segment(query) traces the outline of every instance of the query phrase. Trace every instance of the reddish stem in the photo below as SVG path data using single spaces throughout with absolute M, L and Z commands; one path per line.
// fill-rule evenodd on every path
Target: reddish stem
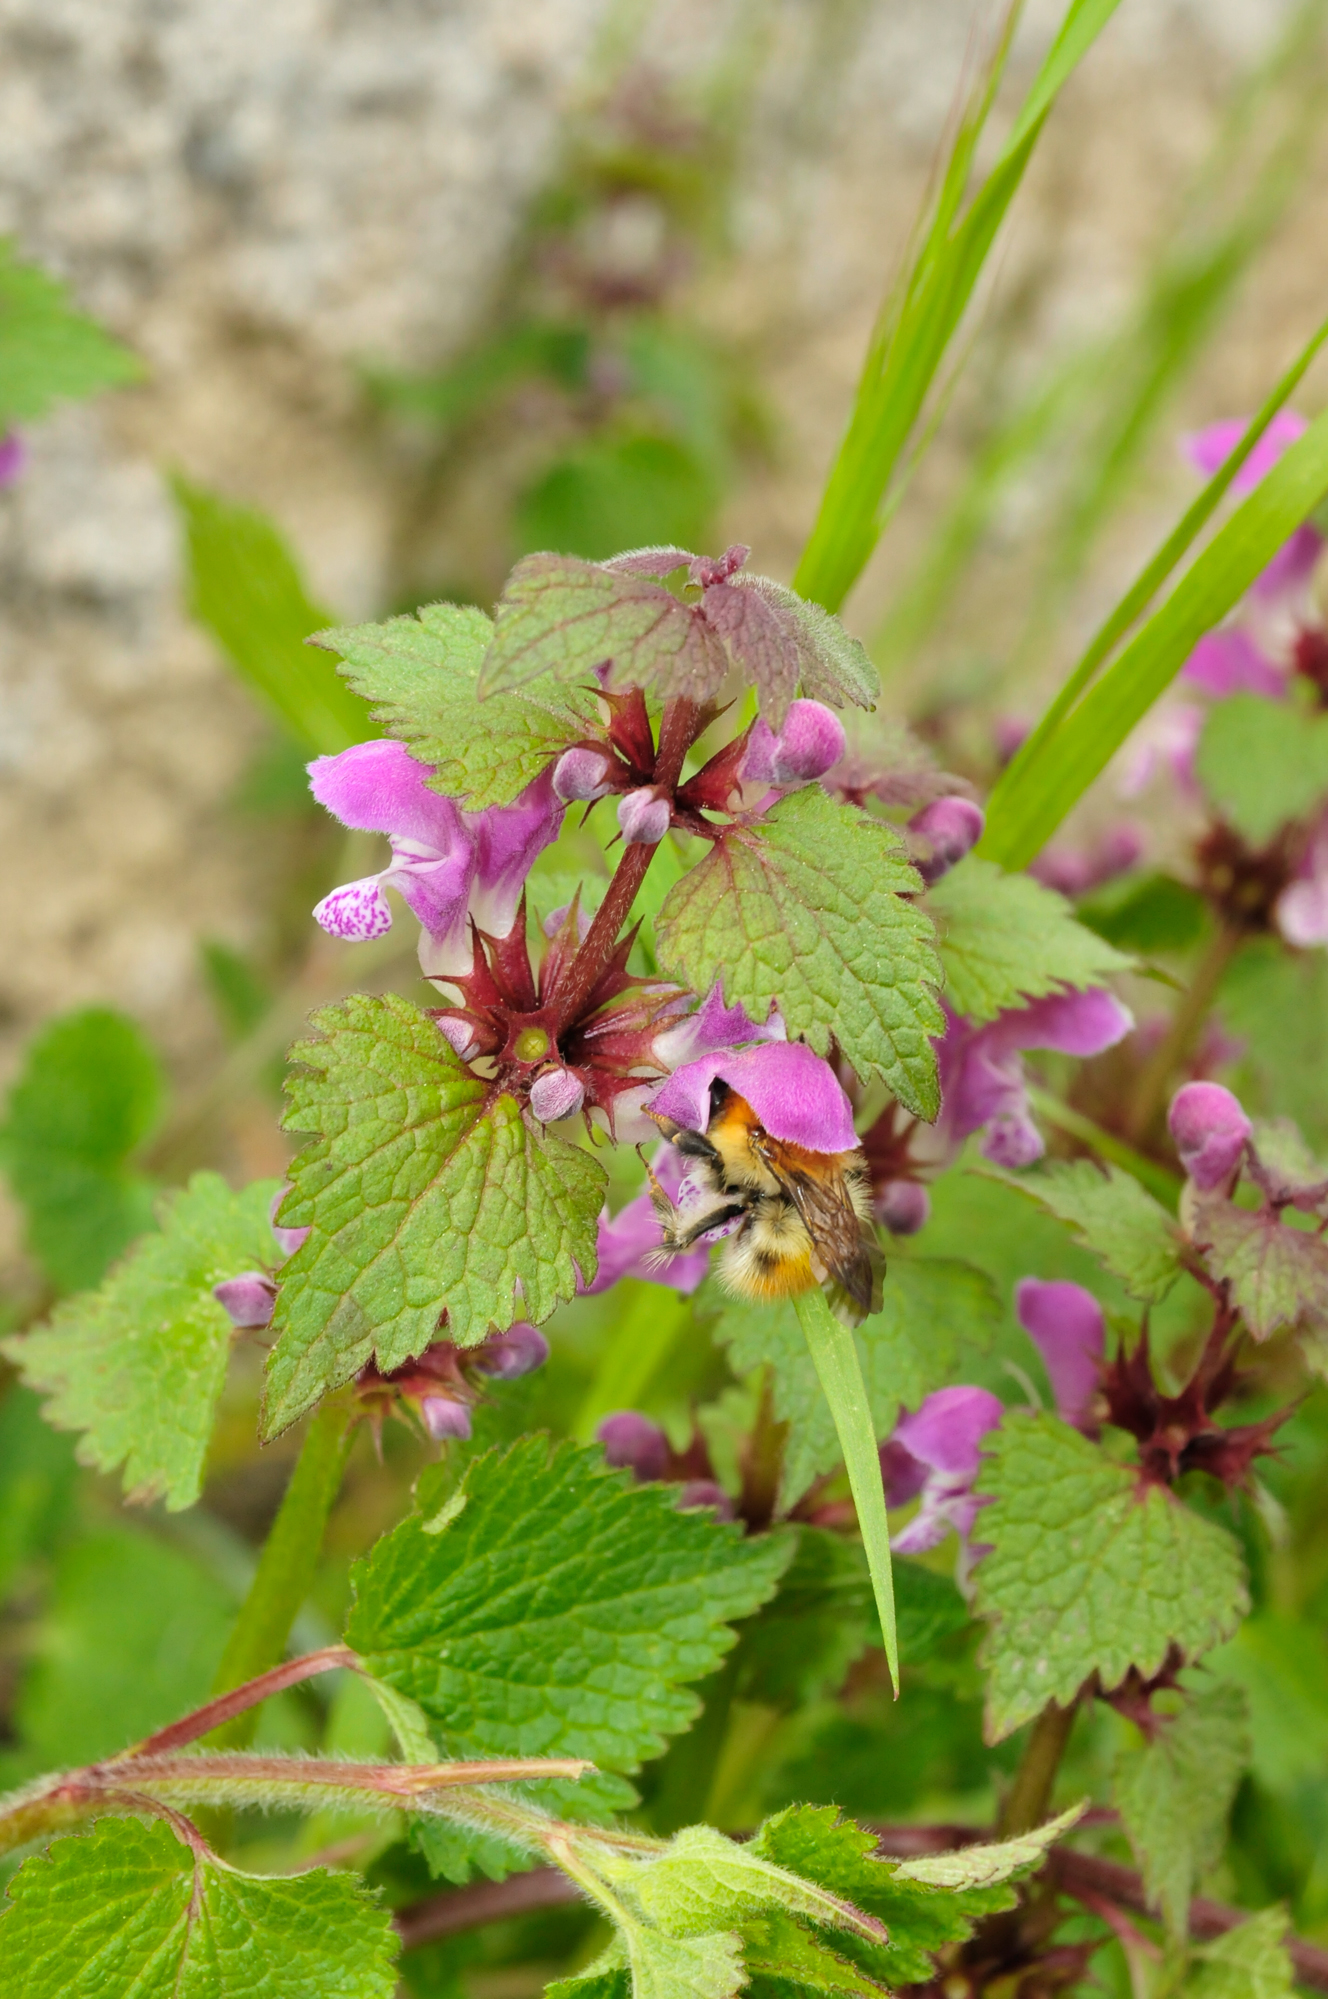
M 109 1760 L 115 1767 L 129 1761 L 165 1755 L 196 1740 L 272 1695 L 320 1674 L 342 1667 L 353 1668 L 358 1665 L 357 1655 L 346 1646 L 337 1644 L 284 1663 L 220 1696 Z
M 578 1019 L 607 964 L 656 850 L 654 845 L 633 844 L 625 848 L 601 905 L 556 997 L 559 1032 Z M 687 752 L 699 731 L 700 709 L 693 701 L 681 697 L 668 703 L 663 712 L 652 783 L 674 793 Z

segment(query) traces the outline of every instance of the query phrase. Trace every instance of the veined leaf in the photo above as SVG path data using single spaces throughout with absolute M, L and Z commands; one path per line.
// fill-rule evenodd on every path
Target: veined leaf
M 3 1350 L 29 1386 L 47 1398 L 44 1414 L 55 1427 L 82 1430 L 79 1460 L 108 1473 L 123 1464 L 125 1490 L 137 1499 L 164 1497 L 169 1510 L 189 1507 L 197 1499 L 217 1401 L 223 1385 L 233 1332 L 232 1321 L 212 1293 L 216 1283 L 280 1261 L 267 1216 L 278 1183 L 257 1181 L 236 1196 L 216 1173 L 199 1173 L 185 1191 L 167 1197 L 161 1208 L 161 1233 L 149 1233 L 97 1289 L 62 1302 L 44 1328 L 5 1340 Z
M 1119 1758 L 1114 1775 L 1114 1799 L 1143 1874 L 1151 1905 L 1159 1907 L 1173 1936 L 1186 1935 L 1190 1899 L 1202 1875 L 1219 1861 L 1225 1840 L 1229 1812 L 1250 1755 L 1247 1703 L 1242 1688 L 1219 1682 L 1171 1698 L 1181 1702 L 1178 1712 L 1157 1716 L 1151 1736 Z
M 1195 756 L 1195 772 L 1220 816 L 1255 847 L 1263 847 L 1286 822 L 1308 816 L 1328 792 L 1328 717 L 1308 714 L 1292 701 L 1277 701 L 1250 692 L 1239 692 L 1211 706 Z
M 274 522 L 258 510 L 234 504 L 177 476 L 172 484 L 186 531 L 188 604 L 192 616 L 211 633 L 237 673 L 302 746 L 313 754 L 332 754 L 379 734 L 364 703 L 340 677 L 330 661 L 304 641 L 330 622 L 329 613 L 310 600 L 294 557 Z
M 410 746 L 413 756 L 436 767 L 432 788 L 464 800 L 471 811 L 510 803 L 570 743 L 599 729 L 594 691 L 544 675 L 514 691 L 479 701 L 476 690 L 479 671 L 493 634 L 492 620 L 475 607 L 433 603 L 384 623 L 317 632 L 314 643 L 342 657 L 344 678 L 373 708 L 373 719 Z
M 729 1004 L 741 1002 L 756 1020 L 778 1003 L 791 1037 L 803 1037 L 820 1054 L 826 1054 L 832 1037 L 862 1078 L 879 1073 L 902 1103 L 919 1117 L 934 1118 L 940 1101 L 931 1036 L 942 1033 L 945 1021 L 932 991 L 939 978 L 928 919 L 905 898 L 919 884 L 894 831 L 856 807 L 835 802 L 815 784 L 790 794 L 758 820 L 731 828 L 699 865 L 670 890 L 656 924 L 662 969 L 700 993 L 720 979 Z
M 504 1331 L 517 1316 L 538 1324 L 596 1268 L 597 1221 L 607 1177 L 590 1153 L 534 1126 L 514 1099 L 465 1069 L 429 1017 L 402 998 L 355 996 L 311 1016 L 324 1038 L 295 1046 L 286 1125 L 319 1135 L 292 1163 L 281 1225 L 312 1230 L 284 1270 L 274 1318 L 277 1340 L 269 1359 L 265 1420 L 269 1435 L 286 1427 L 322 1395 L 352 1379 L 372 1356 L 388 1372 L 430 1345 L 447 1313 L 447 1336 L 462 1347 L 480 1343 L 492 1326 Z
M 1135 1178 L 1112 1164 L 1100 1169 L 1088 1160 L 1054 1162 L 1028 1174 L 1012 1175 L 984 1167 L 984 1177 L 995 1178 L 1038 1203 L 1070 1228 L 1078 1240 L 1143 1303 L 1156 1303 L 1167 1295 L 1182 1271 L 1181 1240 L 1169 1214 Z
M 26 1999 L 109 1999 L 109 1993 L 133 1993 L 135 1999 L 236 1999 L 240 1993 L 283 1999 L 393 1999 L 395 1944 L 388 1913 L 350 1873 L 316 1869 L 289 1879 L 250 1876 L 184 1845 L 165 1824 L 111 1818 L 84 1836 L 63 1839 L 26 1862 L 8 1887 L 10 1906 L 0 1919 L 0 1988 Z
M 1211 1276 L 1230 1284 L 1231 1296 L 1255 1339 L 1262 1340 L 1280 1327 L 1304 1320 L 1322 1323 L 1328 1316 L 1328 1244 L 1317 1234 L 1288 1226 L 1270 1209 L 1244 1210 L 1215 1192 L 1196 1201 L 1193 1234 Z
M 1285 1908 L 1276 1905 L 1253 1916 L 1195 1952 L 1196 1962 L 1185 1988 L 1185 1999 L 1291 1999 L 1295 1984 L 1292 1964 L 1283 1941 L 1288 1926 Z
M 1101 984 L 1109 975 L 1131 970 L 1134 962 L 1076 920 L 1066 899 L 1026 875 L 1007 875 L 991 863 L 969 856 L 930 889 L 926 906 L 937 919 L 946 998 L 953 1010 L 976 1026 L 991 1021 L 1000 1013 L 1057 991 Z
M 1231 1634 L 1248 1605 L 1240 1550 L 1230 1533 L 1202 1518 L 1161 1487 L 1140 1485 L 1137 1469 L 1114 1462 L 1098 1447 L 1057 1419 L 1009 1411 L 986 1441 L 987 1460 L 977 1490 L 993 1500 L 980 1514 L 981 1539 L 990 1547 L 975 1568 L 978 1612 L 992 1623 L 981 1653 L 988 1672 L 987 1723 L 989 1739 L 997 1742 L 1053 1701 L 1066 1706 L 1095 1672 L 1108 1692 L 1135 1666 L 1145 1679 L 1158 1672 L 1172 1645 L 1191 1661 Z

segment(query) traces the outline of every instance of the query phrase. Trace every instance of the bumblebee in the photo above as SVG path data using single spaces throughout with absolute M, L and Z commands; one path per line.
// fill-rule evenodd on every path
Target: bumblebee
M 768 1303 L 795 1296 L 829 1280 L 850 1317 L 860 1319 L 880 1306 L 884 1262 L 872 1228 L 868 1171 L 861 1152 L 821 1153 L 771 1137 L 746 1101 L 719 1078 L 711 1084 L 709 1121 L 704 1135 L 656 1116 L 661 1131 L 691 1163 L 687 1178 L 693 1198 L 678 1207 L 650 1174 L 652 1202 L 661 1225 L 664 1246 L 655 1255 L 662 1265 L 678 1254 L 726 1238 L 719 1274 L 727 1288 L 740 1297 Z

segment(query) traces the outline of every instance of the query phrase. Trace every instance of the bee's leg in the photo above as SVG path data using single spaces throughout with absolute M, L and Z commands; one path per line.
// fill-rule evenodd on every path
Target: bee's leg
M 666 1249 L 672 1255 L 692 1250 L 713 1231 L 724 1228 L 747 1217 L 750 1211 L 746 1202 L 738 1201 L 711 1207 L 690 1220 L 670 1202 L 668 1219 L 660 1215 Z

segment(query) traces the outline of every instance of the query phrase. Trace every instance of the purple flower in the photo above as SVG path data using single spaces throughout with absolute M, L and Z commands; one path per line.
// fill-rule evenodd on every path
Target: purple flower
M 1253 1128 L 1237 1098 L 1220 1084 L 1198 1080 L 1182 1087 L 1173 1098 L 1168 1113 L 1168 1127 L 1188 1176 L 1201 1191 L 1211 1191 L 1226 1183 L 1239 1165 Z
M 617 809 L 618 824 L 625 844 L 657 845 L 668 831 L 671 815 L 671 805 L 668 796 L 660 793 L 652 786 L 644 786 L 623 795 Z
M 271 1320 L 276 1294 L 276 1284 L 265 1272 L 251 1271 L 213 1286 L 213 1296 L 225 1309 L 237 1330 L 265 1327 Z
M 679 1511 L 694 1510 L 704 1507 L 713 1507 L 720 1519 L 731 1520 L 736 1516 L 732 1499 L 714 1479 L 694 1479 L 682 1482 L 678 1494 L 676 1504 Z
M 611 766 L 606 756 L 588 747 L 578 746 L 565 752 L 554 767 L 552 781 L 554 794 L 565 803 L 593 802 L 605 794 L 610 787 L 606 781 Z
M 513 805 L 468 812 L 427 786 L 432 767 L 416 762 L 399 742 L 387 739 L 358 744 L 340 754 L 316 759 L 309 767 L 313 795 L 347 827 L 388 834 L 392 861 L 378 874 L 333 890 L 315 909 L 315 918 L 330 934 L 351 940 L 383 935 L 393 920 L 382 889 L 385 883 L 396 888 L 423 926 L 419 958 L 426 976 L 443 979 L 468 969 L 473 961 L 467 925 L 471 919 L 488 934 L 504 938 L 512 930 L 528 870 L 539 853 L 558 836 L 563 810 L 547 771 L 529 785 Z
M 585 1097 L 584 1085 L 569 1069 L 553 1068 L 536 1078 L 530 1090 L 530 1104 L 533 1114 L 540 1122 L 548 1124 L 570 1116 L 580 1109 Z
M 288 1259 L 294 1255 L 307 1239 L 311 1231 L 309 1227 L 286 1228 L 278 1225 L 277 1217 L 284 1200 L 291 1190 L 289 1184 L 281 1187 L 273 1198 L 269 1208 L 269 1218 L 274 1238 L 284 1258 Z
M 820 778 L 843 759 L 847 745 L 843 725 L 831 709 L 814 700 L 795 699 L 790 705 L 782 728 L 777 735 L 759 716 L 752 727 L 740 774 L 743 783 L 772 785 L 785 790 L 798 787 Z
M 28 455 L 26 446 L 21 436 L 13 431 L 0 432 L 0 488 L 13 483 L 21 476 L 26 466 Z
M 1132 1013 L 1105 988 L 1090 989 L 1047 996 L 1023 1008 L 1004 1011 L 993 1021 L 976 1029 L 954 1014 L 938 1049 L 943 1100 L 941 1124 L 945 1135 L 955 1147 L 975 1132 L 986 1129 L 980 1148 L 985 1157 L 1006 1168 L 1025 1167 L 1040 1157 L 1046 1147 L 1032 1119 L 1022 1060 L 1023 1050 L 1045 1048 L 1083 1058 L 1099 1053 L 1121 1040 L 1134 1025 Z
M 1015 1293 L 1016 1313 L 1020 1323 L 1038 1347 L 1046 1369 L 1058 1411 L 1064 1421 L 1080 1428 L 1090 1428 L 1092 1405 L 1099 1383 L 1104 1344 L 1104 1319 L 1100 1303 L 1084 1288 L 1070 1281 L 1046 1281 L 1030 1276 L 1018 1282 Z
M 754 1024 L 742 1006 L 726 1007 L 721 987 L 716 983 L 700 1007 L 681 1013 L 671 1010 L 663 1017 L 663 1024 L 651 1036 L 647 1058 L 670 1072 L 711 1052 L 754 1041 L 785 1041 L 784 1022 L 773 1007 L 765 1025 Z M 618 1143 L 637 1144 L 656 1138 L 659 1129 L 642 1108 L 660 1087 L 657 1081 L 644 1081 L 640 1086 L 621 1093 L 614 1104 L 614 1125 Z
M 908 1497 L 920 1494 L 919 1512 L 892 1541 L 893 1548 L 903 1554 L 920 1554 L 938 1545 L 952 1528 L 966 1542 L 982 1503 L 972 1490 L 979 1469 L 981 1440 L 1001 1419 L 1003 1408 L 998 1398 L 983 1388 L 957 1385 L 932 1393 L 915 1413 L 900 1420 L 890 1441 L 889 1473 L 894 1482 L 886 1494 L 893 1504 L 904 1503 L 897 1495 L 911 1484 Z M 903 1454 L 922 1470 L 909 1469 Z
M 1107 829 L 1090 847 L 1078 848 L 1056 844 L 1046 847 L 1029 866 L 1028 873 L 1046 886 L 1070 898 L 1077 898 L 1129 871 L 1141 858 L 1146 844 L 1139 828 L 1127 823 L 1121 823 Z
M 926 1187 L 917 1182 L 905 1179 L 894 1179 L 884 1183 L 875 1193 L 873 1203 L 874 1216 L 895 1236 L 906 1237 L 917 1233 L 927 1222 L 930 1212 L 930 1199 Z
M 1274 921 L 1284 940 L 1300 949 L 1328 945 L 1328 815 L 1324 815 L 1316 827 L 1303 856 L 1295 879 L 1284 889 L 1275 906 Z
M 469 1408 L 463 1403 L 441 1395 L 427 1395 L 419 1401 L 420 1415 L 431 1437 L 436 1441 L 453 1440 L 468 1440 L 471 1435 L 471 1417 Z
M 708 1269 L 708 1246 L 674 1257 L 657 1269 L 652 1259 L 662 1248 L 662 1233 L 648 1190 L 633 1198 L 611 1219 L 606 1208 L 599 1222 L 597 1272 L 592 1285 L 581 1287 L 582 1295 L 596 1295 L 626 1277 L 659 1282 L 687 1296 L 698 1288 Z M 664 1190 L 676 1203 L 685 1204 L 686 1163 L 676 1149 L 667 1143 L 658 1149 L 651 1167 Z
M 1219 699 L 1242 689 L 1276 697 L 1285 691 L 1287 673 L 1295 665 L 1299 639 L 1320 624 L 1309 586 L 1324 543 L 1322 534 L 1308 521 L 1295 531 L 1249 589 L 1228 623 L 1202 637 L 1183 669 L 1183 677 Z M 1232 492 L 1241 496 L 1252 491 L 1288 446 L 1305 433 L 1307 421 L 1292 411 L 1278 413 L 1233 481 Z M 1185 442 L 1191 461 L 1210 478 L 1232 453 L 1247 427 L 1243 419 L 1215 422 Z
M 477 1348 L 465 1353 L 465 1359 L 481 1373 L 501 1379 L 517 1378 L 537 1369 L 547 1361 L 550 1350 L 548 1342 L 541 1332 L 529 1323 L 516 1321 L 502 1334 L 491 1335 Z
M 649 1102 L 648 1110 L 682 1128 L 704 1132 L 710 1120 L 710 1085 L 718 1077 L 748 1103 L 760 1123 L 776 1139 L 822 1153 L 842 1153 L 857 1148 L 850 1102 L 829 1064 L 801 1043 L 772 1041 L 735 1051 L 721 1050 L 680 1066 Z
M 667 1438 L 662 1429 L 637 1412 L 623 1411 L 607 1416 L 597 1427 L 596 1436 L 603 1446 L 607 1463 L 614 1468 L 630 1468 L 639 1483 L 663 1480 L 671 1455 Z
M 950 795 L 935 800 L 921 809 L 908 821 L 908 830 L 923 851 L 912 853 L 913 864 L 929 886 L 939 880 L 969 852 L 981 836 L 986 821 L 982 810 L 976 803 L 960 796 Z

